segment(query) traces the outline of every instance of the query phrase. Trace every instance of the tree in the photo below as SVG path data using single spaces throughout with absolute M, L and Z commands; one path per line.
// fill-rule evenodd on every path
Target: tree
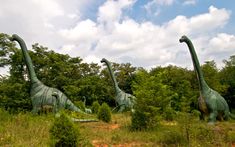
M 219 71 L 216 65 L 215 61 L 211 60 L 213 61 L 209 61 L 205 62 L 206 63 L 202 65 L 202 69 L 205 79 L 205 80 L 210 87 L 215 90 L 222 94 L 223 93 L 226 91 L 226 86 L 221 84 L 220 82 Z
M 55 118 L 55 120 L 51 128 L 50 129 L 50 136 L 52 145 L 56 147 L 61 147 L 65 146 L 70 147 L 75 147 L 79 144 L 79 140 L 78 140 L 80 136 L 78 128 L 76 127 L 75 126 L 71 121 L 66 115 L 65 113 L 61 113 L 60 117 Z
M 103 103 L 100 107 L 97 114 L 98 119 L 108 123 L 109 122 L 111 121 L 111 111 L 109 106 L 105 103 Z
M 104 80 L 101 71 L 101 67 L 94 63 L 88 64 L 89 63 L 84 63 L 80 57 L 71 57 L 68 55 L 60 54 L 53 51 L 36 43 L 32 46 L 32 50 L 29 50 L 29 53 L 32 59 L 35 70 L 38 77 L 44 84 L 58 89 L 65 93 L 71 101 L 83 101 L 85 96 L 87 105 L 91 105 L 94 101 L 98 100 L 99 103 L 106 102 L 112 106 L 115 106 L 115 101 L 109 98 L 112 96 L 112 88 L 106 80 Z M 19 109 L 23 108 L 27 110 L 31 110 L 31 105 L 29 95 L 29 89 L 30 85 L 28 76 L 27 71 L 24 60 L 22 56 L 22 51 L 16 47 L 15 43 L 8 40 L 8 35 L 4 34 L 0 34 L 0 67 L 9 67 L 10 71 L 10 75 L 1 81 L 0 90 L 1 94 L 0 101 L 1 105 L 7 108 Z
M 170 65 L 166 67 L 159 67 L 153 68 L 150 72 L 151 75 L 157 75 L 161 72 L 161 77 L 163 84 L 168 85 L 169 89 L 174 93 L 171 100 L 171 106 L 174 110 L 179 111 L 189 112 L 194 109 L 195 109 L 197 101 L 197 97 L 199 96 L 198 87 L 196 81 L 195 82 L 194 72 L 183 68 Z
M 12 112 L 16 112 L 20 110 L 28 110 L 32 107 L 30 102 L 29 95 L 28 87 L 29 85 L 27 81 L 25 81 L 26 77 L 26 73 L 24 71 L 24 65 L 22 55 L 20 50 L 16 48 L 16 45 L 8 40 L 8 35 L 4 34 L 0 34 L 0 63 L 0 67 L 4 67 L 9 66 L 10 70 L 10 76 L 6 76 L 1 78 L 0 91 L 1 95 L 0 100 L 0 106 L 5 108 Z
M 226 67 L 223 67 L 220 73 L 220 75 L 221 83 L 226 86 L 226 92 L 223 93 L 223 95 L 227 102 L 230 107 L 234 109 L 235 107 L 235 55 L 231 56 L 230 56 L 229 60 L 224 60 L 225 66 Z
M 165 109 L 169 106 L 170 106 L 171 99 L 174 94 L 170 89 L 168 85 L 164 84 L 162 80 L 163 73 L 161 72 L 154 76 L 150 74 L 146 71 L 145 70 L 141 70 L 136 73 L 135 81 L 133 83 L 133 91 L 137 98 L 137 102 L 134 107 L 135 111 L 132 116 L 132 128 L 137 129 L 146 129 L 154 127 L 158 124 L 160 119 L 161 115 L 163 115 Z

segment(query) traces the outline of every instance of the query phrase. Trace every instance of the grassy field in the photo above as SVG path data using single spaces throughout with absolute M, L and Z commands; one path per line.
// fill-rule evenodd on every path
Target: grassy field
M 98 146 L 102 147 L 115 146 L 119 147 L 130 146 L 177 146 L 207 147 L 222 146 L 226 147 L 235 146 L 235 121 L 218 122 L 214 125 L 209 125 L 204 122 L 202 122 L 191 116 L 185 115 L 178 115 L 176 121 L 169 122 L 161 121 L 158 127 L 147 131 L 130 131 L 131 118 L 129 113 L 124 113 L 122 114 L 113 114 L 111 123 L 98 122 L 84 123 L 76 123 L 78 126 L 80 134 L 83 136 L 80 141 L 82 146 Z M 49 130 L 54 120 L 54 115 L 47 115 L 35 116 L 28 113 L 13 115 L 10 114 L 5 111 L 0 110 L 0 146 L 49 146 L 50 138 Z

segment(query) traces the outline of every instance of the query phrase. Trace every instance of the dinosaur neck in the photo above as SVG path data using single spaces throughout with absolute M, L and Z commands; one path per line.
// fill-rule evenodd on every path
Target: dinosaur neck
M 205 91 L 209 89 L 209 87 L 206 82 L 203 76 L 202 70 L 201 70 L 199 61 L 197 57 L 197 55 L 195 51 L 194 47 L 191 41 L 189 40 L 186 41 L 186 42 L 188 46 L 192 59 L 192 60 L 194 67 L 194 68 L 196 72 L 199 83 L 200 92 L 201 91 Z
M 113 82 L 115 90 L 116 94 L 117 93 L 121 90 L 120 89 L 117 82 L 113 72 L 111 68 L 110 62 L 106 60 L 105 62 L 108 68 L 109 72 L 111 76 L 111 78 Z
M 13 40 L 17 41 L 19 44 L 21 48 L 26 64 L 27 68 L 29 72 L 29 75 L 31 83 L 37 82 L 38 81 L 33 65 L 32 61 L 27 50 L 26 44 L 25 44 L 24 40 L 17 35 L 13 35 Z

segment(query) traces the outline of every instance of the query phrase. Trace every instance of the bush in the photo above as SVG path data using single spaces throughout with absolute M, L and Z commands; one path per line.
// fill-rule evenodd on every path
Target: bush
M 154 75 L 150 74 L 146 71 L 139 70 L 136 74 L 135 80 L 132 85 L 133 87 L 133 92 L 137 99 L 136 98 L 136 103 L 133 108 L 137 111 L 132 115 L 132 129 L 141 130 L 145 128 L 146 129 L 150 129 L 158 126 L 160 122 L 162 116 L 163 116 L 165 108 L 170 105 L 171 99 L 174 95 L 175 94 L 171 91 L 169 86 L 165 84 L 164 83 L 161 79 L 163 78 L 161 73 Z M 141 122 L 141 125 L 137 124 Z
M 99 109 L 98 114 L 97 115 L 99 120 L 101 120 L 105 122 L 110 122 L 111 120 L 111 111 L 109 106 L 105 103 L 103 103 Z
M 136 110 L 133 114 L 132 112 L 131 125 L 131 129 L 134 130 L 142 130 L 147 129 L 148 124 L 146 123 L 149 122 L 149 118 L 147 117 L 143 111 Z
M 198 119 L 200 119 L 201 112 L 197 110 L 195 110 L 195 109 L 191 111 L 191 114 L 196 117 L 196 119 L 200 120 Z
M 96 114 L 97 114 L 100 107 L 100 103 L 99 105 L 98 101 L 94 101 L 96 102 L 93 102 L 92 107 L 92 112 Z
M 85 112 L 85 108 L 86 110 L 85 105 L 82 101 L 77 101 L 75 102 L 74 102 L 76 106 L 80 109 Z
M 176 130 L 170 129 L 172 130 L 164 131 L 164 132 L 160 138 L 160 142 L 164 145 L 168 145 L 166 146 L 172 145 L 177 146 L 186 145 L 187 142 L 185 138 L 182 134 L 182 133 Z
M 4 109 L 0 108 L 0 115 L 1 119 L 0 120 L 1 122 L 5 122 L 10 120 L 11 116 L 8 111 L 7 111 Z
M 173 121 L 174 119 L 175 112 L 174 111 L 171 107 L 167 107 L 164 112 L 163 115 L 165 120 L 169 121 Z
M 61 113 L 60 117 L 57 117 L 54 122 L 54 123 L 51 128 L 50 131 L 51 142 L 53 146 L 59 147 L 66 146 L 70 147 L 74 147 L 78 145 L 78 140 L 79 134 L 78 130 L 67 116 L 63 113 Z
M 227 136 L 227 140 L 232 143 L 235 143 L 235 131 L 228 131 Z

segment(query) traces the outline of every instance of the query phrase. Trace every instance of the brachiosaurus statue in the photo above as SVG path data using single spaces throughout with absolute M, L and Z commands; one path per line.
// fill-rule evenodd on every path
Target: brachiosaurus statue
M 59 90 L 55 88 L 49 87 L 45 85 L 37 78 L 33 65 L 32 61 L 28 53 L 26 45 L 23 39 L 18 36 L 18 35 L 15 34 L 11 36 L 13 37 L 8 38 L 12 41 L 17 41 L 19 44 L 21 48 L 29 74 L 30 82 L 31 86 L 30 90 L 30 94 L 32 102 L 33 109 L 32 112 L 34 113 L 38 113 L 44 106 L 48 105 L 53 107 L 53 112 L 57 112 L 60 108 L 64 108 L 72 110 L 77 112 L 84 113 L 85 113 L 75 106 L 66 96 L 66 95 Z
M 199 83 L 200 96 L 198 99 L 199 108 L 204 118 L 204 115 L 209 115 L 209 119 L 208 121 L 213 124 L 216 120 L 216 118 L 221 119 L 225 119 L 226 121 L 229 117 L 234 118 L 234 116 L 230 113 L 228 104 L 227 103 L 223 97 L 217 92 L 209 87 L 205 80 L 204 79 L 202 71 L 193 45 L 190 39 L 186 36 L 182 36 L 179 40 L 180 43 L 185 42 L 187 45 L 189 49 L 194 67 L 194 68 L 196 72 Z
M 133 107 L 136 101 L 136 97 L 130 94 L 126 93 L 120 89 L 117 82 L 113 72 L 111 68 L 111 64 L 110 63 L 107 59 L 103 58 L 101 61 L 101 63 L 105 63 L 107 66 L 112 79 L 115 90 L 116 96 L 115 95 L 115 100 L 117 103 L 119 108 L 118 112 L 122 112 L 126 109 L 130 108 L 132 112 L 133 111 Z

